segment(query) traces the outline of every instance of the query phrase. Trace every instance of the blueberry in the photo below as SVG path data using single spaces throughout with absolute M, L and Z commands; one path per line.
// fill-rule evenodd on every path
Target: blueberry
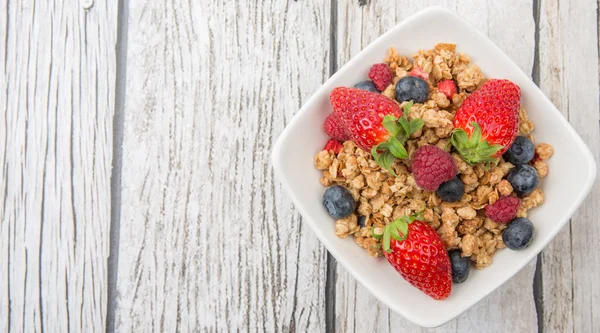
M 449 253 L 450 260 L 452 273 L 452 281 L 455 283 L 461 283 L 467 280 L 470 270 L 470 261 L 469 257 L 462 257 L 460 250 L 454 249 L 456 250 L 450 250 Z
M 354 88 L 365 90 L 377 93 L 379 93 L 381 92 L 377 89 L 375 84 L 370 80 L 366 80 L 360 82 L 355 85 L 354 84 Z
M 460 201 L 464 193 L 464 185 L 456 176 L 450 180 L 442 183 L 436 191 L 437 195 L 445 202 L 455 202 Z
M 417 103 L 424 103 L 428 98 L 429 92 L 429 88 L 426 82 L 422 79 L 418 77 L 410 76 L 405 76 L 396 83 L 395 90 L 395 98 L 398 102 L 402 102 L 411 100 Z
M 323 196 L 323 204 L 327 211 L 330 216 L 336 219 L 344 218 L 352 214 L 356 207 L 356 201 L 354 200 L 350 191 L 343 187 L 338 185 L 335 185 L 328 188 L 325 192 Z
M 507 179 L 510 183 L 516 193 L 520 196 L 524 196 L 530 193 L 536 189 L 539 183 L 539 178 L 536 169 L 529 165 L 524 164 L 515 166 L 508 174 Z
M 358 217 L 358 225 L 361 227 L 365 227 L 366 225 L 366 216 L 362 215 Z
M 534 232 L 534 227 L 530 220 L 526 218 L 516 218 L 509 224 L 502 234 L 503 241 L 507 247 L 513 250 L 518 250 L 526 248 L 530 243 L 533 238 Z
M 505 160 L 515 165 L 527 164 L 533 159 L 535 152 L 535 147 L 531 140 L 525 137 L 521 136 L 517 136 L 515 140 L 508 150 L 504 154 L 503 156 Z

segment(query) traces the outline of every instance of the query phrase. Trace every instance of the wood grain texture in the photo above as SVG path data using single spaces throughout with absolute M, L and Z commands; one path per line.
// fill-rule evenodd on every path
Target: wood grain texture
M 443 5 L 455 11 L 482 32 L 487 35 L 517 63 L 527 74 L 532 72 L 535 44 L 535 27 L 532 13 L 533 5 L 531 1 L 446 1 L 441 4 L 436 1 L 372 1 L 363 7 L 354 2 L 344 2 L 339 4 L 338 55 L 340 66 L 346 62 L 368 44 L 397 23 L 419 10 L 431 5 Z M 435 332 L 532 332 L 537 331 L 537 324 L 532 287 L 535 264 L 535 259 L 507 283 L 455 320 L 435 330 Z M 364 332 L 368 331 L 385 332 L 407 331 L 411 332 L 428 331 L 410 323 L 380 303 L 365 289 L 354 280 L 342 267 L 337 267 L 336 332 Z
M 289 331 L 320 332 L 325 331 L 325 297 L 326 251 L 302 221 L 291 202 L 274 181 L 270 161 L 270 152 L 275 139 L 301 105 L 329 76 L 329 6 L 306 2 L 282 1 L 194 1 L 150 2 L 133 0 L 129 3 L 126 101 L 124 130 L 121 213 L 116 312 L 116 332 L 230 331 L 259 332 Z
M 71 331 L 104 332 L 106 310 L 106 260 L 109 254 L 108 239 L 110 220 L 110 179 L 112 148 L 112 121 L 114 102 L 116 19 L 116 2 L 82 4 L 77 1 L 1 1 L 0 9 L 0 156 L 0 332 L 67 332 Z
M 541 1 L 539 38 L 540 46 L 540 87 L 563 113 L 590 148 L 598 162 L 600 153 L 599 120 L 599 80 L 597 67 L 598 59 L 597 1 Z M 600 183 L 598 179 L 591 193 L 572 219 L 570 224 L 564 228 L 542 253 L 543 301 L 543 332 L 596 332 L 600 330 L 600 315 L 597 310 L 600 305 L 600 284 L 597 278 L 600 274 L 600 232 L 597 226 L 600 209 L 598 205 L 600 201 Z

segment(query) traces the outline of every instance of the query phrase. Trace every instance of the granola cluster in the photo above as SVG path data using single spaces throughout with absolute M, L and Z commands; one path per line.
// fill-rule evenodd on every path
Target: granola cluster
M 398 160 L 392 167 L 398 177 L 390 174 L 376 163 L 369 152 L 363 150 L 350 141 L 344 142 L 343 148 L 338 154 L 325 150 L 318 152 L 314 158 L 315 168 L 324 171 L 320 181 L 323 186 L 342 185 L 350 191 L 357 202 L 356 214 L 335 221 L 335 235 L 344 238 L 350 236 L 373 257 L 383 256 L 380 237 L 385 226 L 400 217 L 423 211 L 424 221 L 437 230 L 447 249 L 460 249 L 462 256 L 468 257 L 480 269 L 491 265 L 493 253 L 505 247 L 501 235 L 506 225 L 497 223 L 486 217 L 483 209 L 487 204 L 492 204 L 502 196 L 511 195 L 513 188 L 505 178 L 514 165 L 501 159 L 494 167 L 486 168 L 483 164 L 469 165 L 456 153 L 452 152 L 449 140 L 453 127 L 454 114 L 465 98 L 486 80 L 478 67 L 470 62 L 469 57 L 456 52 L 454 44 L 439 44 L 432 50 L 420 51 L 413 55 L 413 64 L 391 47 L 385 61 L 395 73 L 392 84 L 381 93 L 394 99 L 394 84 L 402 77 L 408 75 L 413 66 L 417 66 L 428 75 L 427 81 L 430 87 L 429 100 L 422 104 L 416 103 L 410 109 L 408 119 L 420 118 L 424 120 L 424 128 L 412 134 L 406 145 L 410 159 Z M 451 152 L 458 166 L 458 176 L 465 185 L 465 193 L 460 201 L 452 203 L 443 202 L 435 192 L 424 191 L 418 187 L 409 169 L 412 155 L 417 148 L 430 143 Z M 545 161 L 553 155 L 553 148 L 549 144 L 541 143 L 536 146 L 536 157 L 533 165 L 541 178 L 547 175 L 548 167 Z M 522 199 L 517 216 L 526 218 L 528 210 L 543 204 L 544 193 L 539 188 Z M 449 99 L 435 88 L 435 83 L 445 79 L 455 79 L 460 91 Z M 534 128 L 525 111 L 521 108 L 518 134 L 527 136 L 533 141 L 531 133 Z M 398 103 L 403 108 L 405 103 Z

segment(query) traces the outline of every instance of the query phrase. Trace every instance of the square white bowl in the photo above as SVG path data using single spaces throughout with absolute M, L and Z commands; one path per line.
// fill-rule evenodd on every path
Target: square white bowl
M 407 319 L 423 327 L 436 327 L 453 319 L 485 297 L 514 275 L 540 252 L 565 224 L 589 192 L 596 176 L 596 164 L 587 146 L 552 103 L 517 65 L 486 37 L 454 13 L 439 7 L 431 7 L 413 15 L 377 39 L 345 65 L 322 86 L 295 115 L 276 142 L 272 155 L 274 171 L 305 220 L 336 260 L 375 296 L 387 306 Z M 400 54 L 411 55 L 419 49 L 429 49 L 439 42 L 456 43 L 459 51 L 468 55 L 487 77 L 510 79 L 521 87 L 523 105 L 536 128 L 534 133 L 537 142 L 547 142 L 554 146 L 555 154 L 548 162 L 550 172 L 541 182 L 545 197 L 545 204 L 531 211 L 529 216 L 536 228 L 534 240 L 527 249 L 520 251 L 503 250 L 494 255 L 493 264 L 483 270 L 472 270 L 469 278 L 464 284 L 454 284 L 450 298 L 437 302 L 410 285 L 382 258 L 373 259 L 350 238 L 342 239 L 334 235 L 334 223 L 321 204 L 324 189 L 319 182 L 322 173 L 313 167 L 313 156 L 321 150 L 328 137 L 321 128 L 325 117 L 332 111 L 329 100 L 329 93 L 335 86 L 351 86 L 366 78 L 371 64 L 381 62 L 390 46 L 394 46 Z

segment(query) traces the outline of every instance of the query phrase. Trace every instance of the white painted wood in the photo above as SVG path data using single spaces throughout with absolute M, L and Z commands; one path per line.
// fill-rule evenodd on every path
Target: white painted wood
M 124 130 L 121 213 L 116 312 L 116 332 L 230 331 L 255 332 L 293 331 L 320 332 L 325 331 L 325 297 L 326 251 L 302 221 L 291 202 L 274 180 L 270 160 L 270 152 L 275 139 L 301 105 L 328 77 L 330 7 L 311 2 L 151 1 L 132 0 L 129 4 L 126 101 Z
M 77 1 L 15 1 L 1 1 L 0 8 L 0 296 L 0 332 L 104 332 L 107 298 L 107 258 L 109 254 L 110 198 L 110 180 L 112 149 L 112 125 L 116 63 L 115 52 L 117 10 L 115 1 L 99 2 L 86 9 Z
M 540 86 L 569 120 L 590 148 L 598 162 L 600 149 L 599 124 L 599 80 L 597 68 L 598 56 L 597 2 L 589 1 L 562 1 L 558 4 L 552 1 L 541 1 L 539 38 L 540 46 Z M 600 232 L 598 228 L 600 193 L 598 178 L 591 194 L 571 220 L 570 225 L 564 228 L 542 253 L 543 301 L 544 306 L 543 317 L 543 332 L 596 332 L 600 330 L 600 315 L 597 310 L 600 305 L 600 283 L 597 278 L 600 274 Z
M 535 27 L 533 17 L 533 5 L 531 1 L 514 0 L 510 1 L 458 1 L 434 1 L 396 1 L 392 2 L 372 1 L 364 7 L 357 6 L 355 2 L 344 2 L 339 4 L 338 51 L 338 62 L 342 65 L 369 43 L 398 22 L 420 9 L 436 4 L 448 7 L 456 11 L 479 30 L 486 34 L 502 49 L 527 73 L 532 73 L 535 44 Z M 535 267 L 535 259 L 510 281 L 455 320 L 435 330 L 435 332 L 532 332 L 537 331 L 537 325 L 532 286 Z M 337 271 L 336 296 L 336 332 L 364 332 L 368 331 L 385 332 L 407 331 L 411 332 L 428 331 L 410 323 L 381 304 L 349 275 L 342 267 L 338 266 Z

